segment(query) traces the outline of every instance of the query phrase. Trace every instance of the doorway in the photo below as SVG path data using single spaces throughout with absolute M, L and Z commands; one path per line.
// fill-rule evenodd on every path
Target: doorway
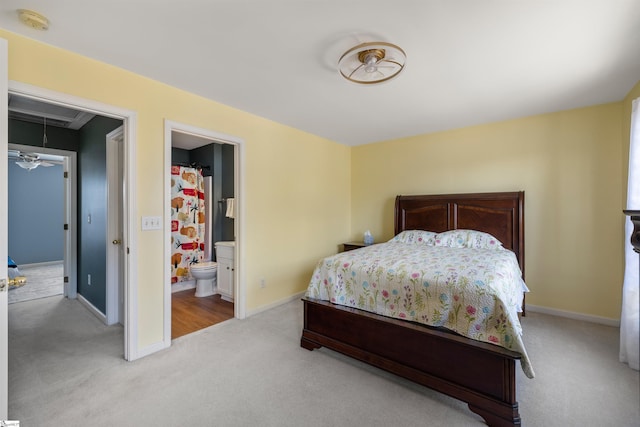
M 24 172 L 12 184 L 33 195 L 21 200 L 24 205 L 31 204 L 31 220 L 25 224 L 25 211 L 21 208 L 10 217 L 9 230 L 9 250 L 19 259 L 18 264 L 26 264 L 41 261 L 53 261 L 57 258 L 62 259 L 63 250 L 57 251 L 53 248 L 47 253 L 38 254 L 36 249 L 18 250 L 25 243 L 42 248 L 55 241 L 60 245 L 76 244 L 80 250 L 71 252 L 64 259 L 66 273 L 76 272 L 80 280 L 71 281 L 69 276 L 63 275 L 68 286 L 65 296 L 76 299 L 105 324 L 115 324 L 119 318 L 119 304 L 106 298 L 110 290 L 106 280 L 110 275 L 109 267 L 120 270 L 114 276 L 122 276 L 119 262 L 109 263 L 116 255 L 109 253 L 105 237 L 111 230 L 107 228 L 108 219 L 115 217 L 115 224 L 121 224 L 121 202 L 112 210 L 105 195 L 108 166 L 116 168 L 121 161 L 105 158 L 108 145 L 104 135 L 115 127 L 122 128 L 122 121 L 17 95 L 11 94 L 9 98 L 9 108 L 10 140 L 20 142 L 24 145 L 11 145 L 9 171 Z M 80 199 L 77 208 L 63 205 L 70 191 L 64 191 L 55 201 L 56 186 L 52 177 L 39 182 L 33 180 L 37 172 L 56 168 L 54 161 L 71 157 L 56 158 L 50 147 L 68 148 L 82 160 L 78 171 L 80 178 L 77 188 L 75 175 L 66 170 L 59 177 L 59 191 L 65 181 L 69 183 L 69 189 L 78 189 Z M 25 286 L 14 291 L 19 292 L 25 289 L 37 289 L 38 281 L 32 282 L 31 278 L 27 277 Z M 55 213 L 57 204 L 61 206 L 59 219 Z M 43 228 L 38 232 L 30 233 L 29 228 Z M 112 286 L 118 287 L 120 282 L 113 280 Z M 108 319 L 110 311 L 115 315 L 114 319 Z M 78 217 L 87 220 L 70 222 Z M 13 232 L 14 225 L 20 228 L 17 233 Z M 116 150 L 116 159 L 123 154 Z M 8 194 L 13 195 L 15 188 L 11 188 Z M 44 234 L 48 228 L 51 235 Z
M 9 152 L 8 176 L 9 192 L 8 206 L 9 234 L 8 242 L 9 254 L 15 257 L 16 266 L 13 275 L 28 278 L 20 280 L 20 286 L 13 289 L 9 294 L 9 303 L 16 303 L 61 294 L 72 299 L 76 298 L 76 282 L 77 278 L 76 247 L 77 238 L 76 227 L 76 152 L 29 145 L 8 144 Z M 34 134 L 24 130 L 31 125 L 37 136 L 38 124 L 29 125 L 22 123 L 21 138 L 33 138 Z M 36 247 L 32 242 L 41 242 Z
M 135 113 L 96 102 L 83 99 L 16 82 L 9 82 L 9 96 L 23 98 L 38 104 L 81 111 L 89 115 L 88 122 L 95 115 L 105 120 L 101 123 L 103 129 L 104 123 L 109 122 L 108 127 L 113 123 L 123 127 L 123 148 L 120 161 L 122 165 L 123 187 L 124 194 L 121 212 L 123 234 L 122 241 L 130 255 L 121 266 L 123 289 L 123 309 L 118 315 L 118 320 L 124 320 L 124 359 L 134 360 L 140 357 L 137 341 L 137 319 L 129 315 L 130 307 L 135 304 L 137 291 L 135 283 L 129 284 L 132 269 L 131 264 L 136 262 L 136 253 L 128 231 L 132 229 L 131 200 L 135 195 L 133 189 L 129 187 L 135 142 Z M 107 217 L 112 213 L 105 205 L 103 209 L 87 213 L 80 207 L 69 215 L 70 221 L 68 225 L 69 229 L 80 229 L 83 224 L 95 224 L 96 220 L 106 223 Z M 81 267 L 69 269 L 69 279 L 71 283 L 74 272 L 81 271 L 74 280 L 79 287 L 85 286 L 91 292 L 87 286 L 94 286 L 96 277 L 90 273 L 84 274 Z M 89 303 L 84 305 L 106 324 L 106 296 L 102 296 L 104 305 L 98 309 L 99 302 L 91 301 L 79 294 L 78 301 Z M 82 161 L 90 168 L 93 157 L 91 153 Z M 79 251 L 68 255 L 70 260 L 77 258 L 81 263 Z M 68 297 L 75 298 L 73 286 L 69 286 Z M 82 242 L 84 238 L 80 235 L 74 242 Z M 102 145 L 106 144 L 104 131 L 102 135 Z M 101 169 L 106 170 L 105 162 L 103 157 Z M 106 186 L 106 178 L 103 177 L 101 185 Z M 102 130 L 98 128 L 97 132 L 98 136 Z
M 203 310 L 202 306 L 207 304 L 206 299 L 212 300 L 206 310 L 212 312 L 209 320 L 193 319 L 193 331 L 224 320 L 225 312 L 229 313 L 226 317 L 244 318 L 244 290 L 242 283 L 239 254 L 242 250 L 239 225 L 241 188 L 239 168 L 243 142 L 237 138 L 211 131 L 173 122 L 166 120 L 165 125 L 165 217 L 172 218 L 165 234 L 165 305 L 170 316 L 165 316 L 166 332 L 165 340 L 169 341 L 180 334 L 174 330 L 178 323 L 188 319 L 176 319 L 184 305 L 182 299 L 191 299 L 192 308 L 187 311 Z M 179 233 L 185 226 L 181 219 L 178 205 L 174 206 L 172 200 L 181 201 L 183 193 L 173 194 L 185 170 L 187 176 L 197 175 L 210 176 L 211 188 L 204 191 L 210 197 L 204 197 L 211 219 L 207 220 L 208 236 L 201 239 L 205 242 L 204 254 L 176 254 L 189 260 L 186 266 L 179 267 L 172 262 L 177 260 L 174 248 L 183 241 Z M 204 293 L 197 280 L 191 279 L 188 265 L 210 260 L 217 263 L 216 269 L 227 268 L 222 276 L 217 271 L 213 294 Z M 218 253 L 224 245 L 225 249 L 222 259 Z

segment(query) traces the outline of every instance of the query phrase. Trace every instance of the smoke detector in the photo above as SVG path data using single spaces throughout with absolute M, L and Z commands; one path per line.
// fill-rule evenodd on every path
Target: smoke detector
M 38 13 L 31 10 L 23 9 L 17 9 L 18 15 L 21 22 L 31 28 L 39 30 L 47 30 L 49 27 L 49 20 L 44 16 Z

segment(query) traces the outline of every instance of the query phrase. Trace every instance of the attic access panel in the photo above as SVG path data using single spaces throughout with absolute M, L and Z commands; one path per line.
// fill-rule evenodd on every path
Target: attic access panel
M 47 125 L 60 127 L 77 130 L 83 126 L 94 117 L 94 114 L 55 104 L 44 102 L 26 97 L 19 96 L 14 94 L 9 94 L 8 106 L 10 119 L 20 120 L 39 124 L 43 124 L 43 118 L 47 118 Z

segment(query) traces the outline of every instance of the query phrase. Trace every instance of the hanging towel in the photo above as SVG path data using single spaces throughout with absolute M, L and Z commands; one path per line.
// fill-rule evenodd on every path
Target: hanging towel
M 226 213 L 226 217 L 230 218 L 234 218 L 234 198 L 227 198 L 226 201 L 226 207 L 227 205 Z

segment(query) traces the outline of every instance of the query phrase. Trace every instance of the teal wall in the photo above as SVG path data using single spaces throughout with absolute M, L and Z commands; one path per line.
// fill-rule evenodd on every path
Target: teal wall
M 234 154 L 235 146 L 228 144 L 221 145 L 222 153 L 221 175 L 222 181 L 222 198 L 235 198 L 235 187 L 234 182 L 235 178 L 234 167 Z M 222 224 L 222 233 L 220 241 L 235 241 L 234 224 L 235 219 L 227 218 L 224 214 L 226 211 L 226 205 L 223 204 L 224 208 Z M 237 209 L 235 215 L 237 218 Z
M 43 125 L 11 119 L 8 120 L 8 143 L 15 144 L 27 145 L 43 147 Z M 50 126 L 47 126 L 46 135 L 47 133 L 47 148 L 59 149 L 70 151 L 78 151 L 80 140 L 80 131 L 69 129 Z
M 106 149 L 106 135 L 121 125 L 123 121 L 97 116 L 87 123 L 80 131 L 80 144 L 78 154 L 78 169 L 79 173 L 78 186 L 78 292 L 102 313 L 106 313 L 106 272 L 107 222 L 108 215 L 107 196 Z M 91 285 L 87 278 L 91 274 Z

